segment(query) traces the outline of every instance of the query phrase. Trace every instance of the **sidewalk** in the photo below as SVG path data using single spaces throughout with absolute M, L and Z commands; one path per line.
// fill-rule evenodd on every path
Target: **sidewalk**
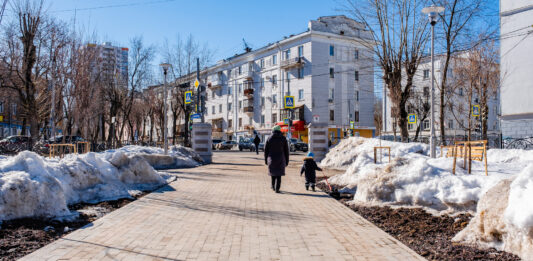
M 321 192 L 306 192 L 298 172 L 302 156 L 293 157 L 286 177 L 282 181 L 281 194 L 274 193 L 270 188 L 270 178 L 266 173 L 266 168 L 260 154 L 244 152 L 215 152 L 214 164 L 192 169 L 172 170 L 179 177 L 177 181 L 126 206 L 109 214 L 89 225 L 23 258 L 22 260 L 173 260 L 424 260 L 420 256 L 340 203 Z

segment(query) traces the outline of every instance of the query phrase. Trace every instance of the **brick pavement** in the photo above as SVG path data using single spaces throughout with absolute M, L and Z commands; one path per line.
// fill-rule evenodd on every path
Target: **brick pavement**
M 287 176 L 282 181 L 282 193 L 276 194 L 270 188 L 270 179 L 266 174 L 266 168 L 260 156 L 246 152 L 217 152 L 214 157 L 214 164 L 192 169 L 171 170 L 178 176 L 178 180 L 64 237 L 23 258 L 23 260 L 424 260 L 420 256 L 340 203 L 321 192 L 306 192 L 303 184 L 303 179 L 298 174 L 302 156 L 292 157 Z

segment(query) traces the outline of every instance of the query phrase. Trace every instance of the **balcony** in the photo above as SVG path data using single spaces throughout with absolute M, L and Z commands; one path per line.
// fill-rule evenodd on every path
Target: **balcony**
M 213 127 L 212 132 L 221 132 L 224 130 L 221 128 L 214 128 Z
M 208 88 L 213 90 L 218 88 L 222 87 L 223 83 L 221 75 L 216 74 L 208 77 L 208 82 L 207 84 Z
M 303 58 L 301 57 L 297 57 L 295 58 L 291 58 L 284 60 L 282 60 L 280 66 L 281 68 L 286 70 L 294 68 L 299 68 L 303 66 L 304 64 Z
M 248 114 L 253 114 L 254 110 L 254 104 L 253 99 L 247 99 L 243 101 L 243 111 Z

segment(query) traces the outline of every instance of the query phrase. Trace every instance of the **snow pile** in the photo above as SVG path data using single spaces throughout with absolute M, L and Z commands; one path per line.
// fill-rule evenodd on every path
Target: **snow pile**
M 346 187 L 345 191 L 354 191 L 354 202 L 369 204 L 384 204 L 408 206 L 421 206 L 433 211 L 444 213 L 451 213 L 461 211 L 475 211 L 477 203 L 482 195 L 489 189 L 503 179 L 512 177 L 521 171 L 533 158 L 533 154 L 525 155 L 522 151 L 510 150 L 489 150 L 488 163 L 489 174 L 485 177 L 484 162 L 472 161 L 472 174 L 468 174 L 466 170 L 462 168 L 462 158 L 457 161 L 456 175 L 452 175 L 453 158 L 440 158 L 432 159 L 426 156 L 427 145 L 416 143 L 403 143 L 382 141 L 382 146 L 391 146 L 391 163 L 388 163 L 388 155 L 383 156 L 383 163 L 374 164 L 373 148 L 379 144 L 379 140 L 362 138 L 357 137 L 344 140 L 331 151 L 321 163 L 322 167 L 345 168 L 346 172 L 331 178 L 330 183 Z
M 26 217 L 65 217 L 73 214 L 68 209 L 67 205 L 82 202 L 97 202 L 126 197 L 136 194 L 141 190 L 149 190 L 154 189 L 176 178 L 156 171 L 143 156 L 133 153 L 129 154 L 122 151 L 99 153 L 91 153 L 80 155 L 69 155 L 60 160 L 52 159 L 46 159 L 32 152 L 24 151 L 15 156 L 0 159 L 0 220 L 5 220 Z
M 151 147 L 137 146 L 131 145 L 133 146 L 126 146 L 116 150 L 109 150 L 105 152 L 107 153 L 123 152 L 132 155 L 132 154 L 141 156 L 151 164 L 154 168 L 159 169 L 182 168 L 198 167 L 203 161 L 199 155 L 191 149 L 183 146 L 173 146 L 169 148 L 168 155 L 164 155 L 164 150 L 156 147 Z
M 320 163 L 321 167 L 345 170 L 355 161 L 360 157 L 373 160 L 374 147 L 382 146 L 387 147 L 391 147 L 391 158 L 405 155 L 409 153 L 418 153 L 427 155 L 430 147 L 426 144 L 420 143 L 403 143 L 387 141 L 376 139 L 370 139 L 359 137 L 354 137 L 344 140 L 330 150 L 324 159 Z M 388 160 L 388 151 L 384 150 L 380 151 L 384 153 L 382 159 L 384 160 Z
M 493 247 L 516 254 L 527 260 L 533 257 L 533 206 L 530 199 L 533 198 L 533 163 L 527 167 L 514 179 L 503 180 L 486 192 L 479 202 L 476 214 L 467 227 L 453 238 L 453 241 L 480 245 L 486 247 Z

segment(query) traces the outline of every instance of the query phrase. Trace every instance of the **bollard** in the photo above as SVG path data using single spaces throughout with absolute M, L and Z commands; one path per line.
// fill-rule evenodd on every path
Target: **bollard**
M 328 125 L 325 123 L 311 123 L 309 126 L 309 150 L 315 154 L 315 159 L 317 162 L 323 159 L 327 153 L 329 148 L 328 145 Z
M 192 149 L 201 156 L 205 163 L 212 163 L 212 128 L 211 124 L 205 123 L 194 123 L 192 126 Z

